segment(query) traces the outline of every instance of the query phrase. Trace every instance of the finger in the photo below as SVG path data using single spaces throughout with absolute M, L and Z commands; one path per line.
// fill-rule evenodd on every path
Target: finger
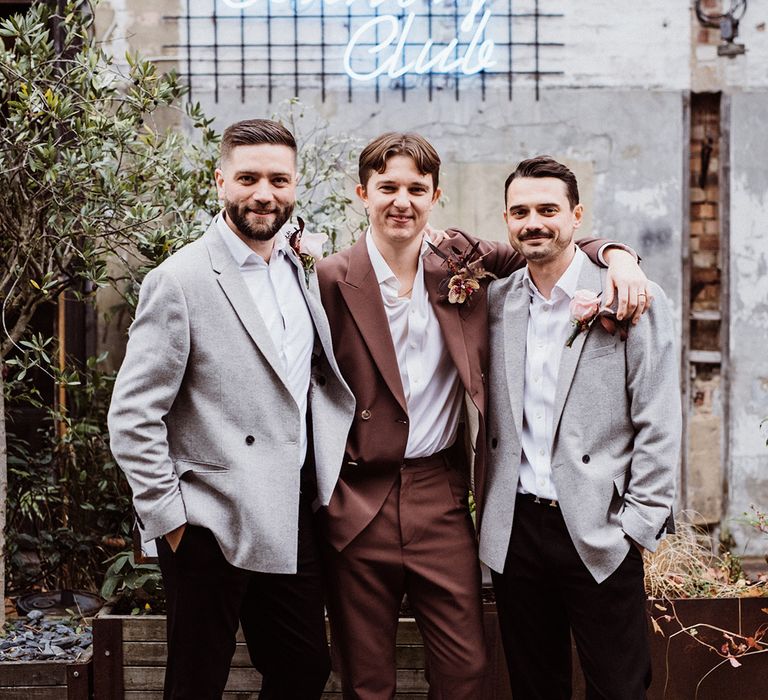
M 645 310 L 647 311 L 650 307 L 655 298 L 650 287 L 647 286 L 644 291 L 646 295 L 646 299 Z
M 632 316 L 631 321 L 633 325 L 636 325 L 639 321 L 643 314 L 647 309 L 647 294 L 640 292 L 637 296 L 637 305 Z
M 618 300 L 616 316 L 618 320 L 622 320 L 627 317 L 629 306 L 631 301 L 630 290 L 628 286 L 623 285 L 616 288 L 617 300 Z M 636 302 L 636 298 L 632 305 L 633 309 Z
M 606 308 L 610 308 L 614 300 L 615 293 L 614 288 L 614 281 L 609 269 L 607 275 L 606 284 L 606 288 L 605 293 L 602 299 L 602 306 Z

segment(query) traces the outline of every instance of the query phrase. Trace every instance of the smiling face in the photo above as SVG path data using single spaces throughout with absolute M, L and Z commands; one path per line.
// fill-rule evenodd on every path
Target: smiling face
M 581 225 L 583 210 L 582 204 L 577 204 L 572 208 L 568 198 L 566 183 L 555 177 L 517 177 L 510 182 L 506 195 L 506 209 L 504 213 L 510 244 L 531 263 L 550 263 L 567 256 L 572 247 L 574 232 Z
M 403 155 L 397 155 L 389 158 L 382 173 L 372 172 L 365 185 L 358 185 L 356 190 L 368 213 L 373 236 L 395 246 L 404 246 L 411 242 L 422 233 L 428 221 L 429 214 L 441 193 L 440 188 L 434 189 L 432 175 L 420 173 L 413 158 Z
M 215 175 L 219 198 L 223 200 L 229 224 L 244 241 L 264 242 L 271 240 L 290 217 L 295 204 L 296 190 L 295 153 L 289 146 L 267 143 L 252 145 L 239 145 L 232 148 L 222 160 L 221 168 L 216 170 Z

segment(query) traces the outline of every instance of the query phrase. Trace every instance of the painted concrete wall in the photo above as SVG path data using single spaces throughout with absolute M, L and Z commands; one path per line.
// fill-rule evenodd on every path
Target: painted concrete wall
M 738 41 L 747 45 L 746 55 L 731 59 L 717 57 L 716 46 L 697 46 L 698 25 L 687 2 L 656 0 L 634 3 L 609 0 L 551 0 L 544 10 L 564 16 L 542 24 L 542 40 L 563 44 L 541 51 L 541 69 L 563 72 L 542 77 L 538 102 L 530 78 L 516 78 L 513 101 L 492 81 L 484 99 L 477 87 L 462 90 L 459 102 L 450 90 L 437 91 L 430 102 L 423 91 L 409 91 L 405 101 L 386 79 L 380 81 L 381 99 L 376 101 L 373 87 L 355 90 L 351 103 L 343 89 L 330 91 L 324 104 L 316 91 L 306 91 L 300 97 L 317 108 L 339 132 L 354 133 L 363 141 L 387 129 L 415 129 L 431 138 L 444 158 L 442 184 L 450 202 L 433 215 L 437 225 L 457 224 L 492 239 L 505 237 L 501 216 L 503 179 L 518 159 L 545 152 L 568 163 L 577 174 L 588 216 L 583 232 L 616 237 L 635 246 L 643 255 L 647 272 L 667 290 L 681 328 L 682 236 L 688 208 L 681 192 L 687 173 L 683 102 L 688 90 L 733 92 L 731 128 L 731 199 L 730 416 L 730 463 L 726 465 L 728 488 L 728 518 L 740 515 L 754 501 L 768 509 L 768 450 L 758 424 L 768 413 L 768 371 L 765 359 L 768 342 L 768 180 L 764 166 L 768 159 L 764 125 L 768 107 L 768 5 L 752 2 L 741 24 Z M 163 67 L 184 67 L 184 51 L 167 45 L 184 41 L 182 24 L 162 17 L 181 14 L 182 0 L 105 0 L 99 10 L 99 24 L 118 56 L 130 47 L 161 61 Z M 197 89 L 194 96 L 216 120 L 218 129 L 237 119 L 274 114 L 281 99 L 293 96 L 291 79 L 279 80 L 271 105 L 263 91 L 250 90 L 244 103 L 234 85 L 223 88 L 216 103 L 212 91 Z M 761 552 L 762 545 L 736 524 L 736 533 L 749 552 Z M 515 1 L 517 13 L 533 8 L 533 0 Z M 719 481 L 719 472 L 704 470 L 700 478 Z M 206 11 L 212 0 L 195 0 L 195 10 Z
M 729 508 L 728 517 L 737 519 L 754 504 L 768 511 L 768 450 L 765 431 L 760 431 L 760 422 L 768 416 L 768 168 L 768 143 L 765 138 L 765 116 L 768 112 L 768 92 L 739 94 L 732 97 L 731 182 L 731 295 L 729 312 L 730 332 L 730 462 L 727 473 Z M 751 535 L 750 550 L 760 554 L 768 548 L 768 543 L 732 521 L 732 526 L 745 542 Z

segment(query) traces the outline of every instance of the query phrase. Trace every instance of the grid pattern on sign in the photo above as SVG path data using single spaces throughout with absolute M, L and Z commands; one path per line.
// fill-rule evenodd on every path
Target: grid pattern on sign
M 324 101 L 329 90 L 345 91 L 350 103 L 356 93 L 373 91 L 378 103 L 384 91 L 398 91 L 404 101 L 413 90 L 427 90 L 430 101 L 438 91 L 451 91 L 459 101 L 462 89 L 479 87 L 484 100 L 487 88 L 504 90 L 511 101 L 515 84 L 525 81 L 534 87 L 537 101 L 544 77 L 563 74 L 558 65 L 563 42 L 545 40 L 545 36 L 562 32 L 562 13 L 551 10 L 560 0 L 415 0 L 399 3 L 393 0 L 255 0 L 249 4 L 246 0 L 183 0 L 183 14 L 165 16 L 164 20 L 179 23 L 180 42 L 163 47 L 176 53 L 192 99 L 195 93 L 209 93 L 217 104 L 222 95 L 238 94 L 242 103 L 255 96 L 272 102 L 280 89 L 298 96 L 306 91 L 319 90 Z M 393 73 L 415 61 L 435 58 L 438 52 L 445 51 L 447 64 L 462 60 L 477 67 L 479 49 L 485 41 L 493 41 L 492 66 L 468 75 L 459 67 L 443 72 L 404 73 L 393 77 L 388 70 L 366 81 L 355 80 L 345 69 L 345 54 L 357 34 L 349 63 L 355 72 L 367 75 L 383 69 L 394 52 L 398 54 Z M 372 54 L 369 50 L 392 36 L 392 42 L 385 48 Z M 480 9 L 465 22 L 473 6 Z M 485 11 L 491 14 L 483 25 L 482 18 Z M 424 52 L 431 39 L 431 50 Z

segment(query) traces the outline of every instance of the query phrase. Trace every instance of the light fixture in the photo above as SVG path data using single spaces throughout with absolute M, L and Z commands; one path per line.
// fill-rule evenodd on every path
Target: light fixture
M 695 10 L 697 18 L 701 25 L 706 27 L 719 28 L 723 42 L 718 47 L 718 56 L 734 57 L 745 53 L 745 46 L 734 41 L 738 34 L 738 26 L 747 9 L 747 0 L 729 0 L 729 11 L 708 13 L 702 9 L 702 0 L 695 0 Z

